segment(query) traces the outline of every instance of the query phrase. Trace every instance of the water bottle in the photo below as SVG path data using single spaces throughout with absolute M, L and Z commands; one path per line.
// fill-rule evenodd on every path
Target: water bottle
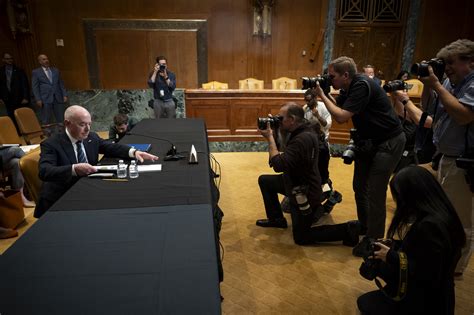
M 126 178 L 127 176 L 127 166 L 124 162 L 123 160 L 119 160 L 119 162 L 117 166 L 117 178 Z
M 135 160 L 132 160 L 130 165 L 129 168 L 129 177 L 132 178 L 137 178 L 139 175 L 138 171 L 138 167 Z
M 292 193 L 295 197 L 298 208 L 301 212 L 300 213 L 304 215 L 306 215 L 310 214 L 312 210 L 306 195 L 305 191 L 306 191 L 305 187 L 301 186 L 297 186 L 292 189 Z

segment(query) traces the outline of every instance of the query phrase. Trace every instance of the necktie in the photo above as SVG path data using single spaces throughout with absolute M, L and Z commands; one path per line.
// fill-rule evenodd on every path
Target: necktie
M 85 156 L 84 152 L 82 148 L 82 141 L 78 141 L 76 142 L 77 152 L 77 159 L 78 163 L 87 163 L 87 160 Z
M 47 68 L 46 70 L 46 74 L 50 82 L 51 84 L 52 82 L 52 73 L 50 69 L 51 68 Z

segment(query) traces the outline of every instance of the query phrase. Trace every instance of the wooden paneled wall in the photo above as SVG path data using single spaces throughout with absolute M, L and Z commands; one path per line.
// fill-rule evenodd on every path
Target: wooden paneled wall
M 14 41 L 9 30 L 4 9 L 7 0 L 0 0 L 0 48 L 14 53 L 18 63 L 29 73 L 36 64 L 36 57 L 40 52 L 48 55 L 52 63 L 60 69 L 68 89 L 89 89 L 90 85 L 84 37 L 83 19 L 207 19 L 208 69 L 208 81 L 229 82 L 229 88 L 237 88 L 239 79 L 251 77 L 265 80 L 265 88 L 271 88 L 271 79 L 283 76 L 299 79 L 303 75 L 314 75 L 321 72 L 323 61 L 323 37 L 329 0 L 316 1 L 310 0 L 278 0 L 273 8 L 271 37 L 264 38 L 252 36 L 253 0 L 98 0 L 28 0 L 33 19 L 33 35 Z M 474 7 L 474 1 L 464 0 L 447 2 L 443 0 L 422 0 L 422 5 L 414 61 L 433 57 L 441 47 L 458 38 L 469 38 L 474 41 L 474 29 L 470 20 Z M 150 55 L 161 54 L 151 45 L 147 47 L 131 45 L 128 49 L 127 65 L 141 58 L 147 58 L 148 65 L 139 65 L 127 75 L 114 76 L 113 68 L 121 65 L 114 64 L 122 58 L 113 47 L 101 45 L 99 54 L 104 66 L 101 74 L 106 80 L 104 88 L 146 88 L 146 77 L 154 62 Z M 184 41 L 181 48 L 183 53 L 168 55 L 170 70 L 184 69 L 178 78 L 178 88 L 197 88 L 196 73 L 188 65 L 197 62 L 189 51 L 194 50 Z M 64 39 L 64 47 L 56 47 L 56 39 Z M 334 37 L 334 47 L 338 46 L 338 37 Z M 117 30 L 112 36 L 118 36 Z M 318 52 L 312 57 L 311 52 Z

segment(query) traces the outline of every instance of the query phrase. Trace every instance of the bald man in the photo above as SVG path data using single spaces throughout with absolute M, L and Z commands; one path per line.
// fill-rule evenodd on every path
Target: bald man
M 51 67 L 48 57 L 41 53 L 38 57 L 38 62 L 41 66 L 32 71 L 32 90 L 37 106 L 41 111 L 41 120 L 43 125 L 51 123 L 51 115 L 54 114 L 56 123 L 62 123 L 64 119 L 64 112 L 65 104 L 68 99 L 66 90 L 64 86 L 64 82 L 61 78 L 59 70 L 55 67 Z
M 98 154 L 103 154 L 107 157 L 112 157 L 124 159 L 136 159 L 140 162 L 147 160 L 158 160 L 157 156 L 144 152 L 139 151 L 122 144 L 116 144 L 102 139 L 95 133 L 90 131 L 91 123 L 91 115 L 86 109 L 78 105 L 73 105 L 65 110 L 65 121 L 64 119 L 65 132 L 53 136 L 44 141 L 41 145 L 41 153 L 39 165 L 39 176 L 43 184 L 38 203 L 35 210 L 34 216 L 38 218 L 42 216 L 79 178 L 97 172 L 97 170 L 94 166 L 98 161 Z

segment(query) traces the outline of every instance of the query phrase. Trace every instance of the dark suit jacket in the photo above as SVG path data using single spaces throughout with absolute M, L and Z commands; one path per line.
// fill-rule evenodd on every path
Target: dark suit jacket
M 39 164 L 39 176 L 43 183 L 38 203 L 35 209 L 34 216 L 38 218 L 46 212 L 80 177 L 72 176 L 72 169 L 71 165 L 77 163 L 77 161 L 72 144 L 66 133 L 61 133 L 47 139 L 41 145 L 41 152 Z M 84 146 L 89 164 L 96 165 L 98 161 L 98 153 L 103 154 L 106 156 L 128 159 L 130 147 L 120 144 L 115 144 L 102 139 L 95 133 L 91 132 L 88 138 L 83 141 Z
M 13 110 L 20 105 L 22 100 L 25 99 L 29 101 L 29 91 L 28 80 L 24 70 L 14 65 L 13 65 L 10 88 L 10 91 L 8 90 L 7 85 L 7 80 L 5 70 L 5 66 L 0 67 L 0 99 L 2 99 L 9 108 Z
M 46 104 L 59 103 L 63 103 L 63 97 L 68 96 L 62 80 L 58 68 L 50 67 L 52 74 L 52 84 L 49 80 L 44 72 L 42 67 L 38 67 L 32 71 L 32 91 L 34 95 L 35 100 L 38 101 L 39 100 Z

